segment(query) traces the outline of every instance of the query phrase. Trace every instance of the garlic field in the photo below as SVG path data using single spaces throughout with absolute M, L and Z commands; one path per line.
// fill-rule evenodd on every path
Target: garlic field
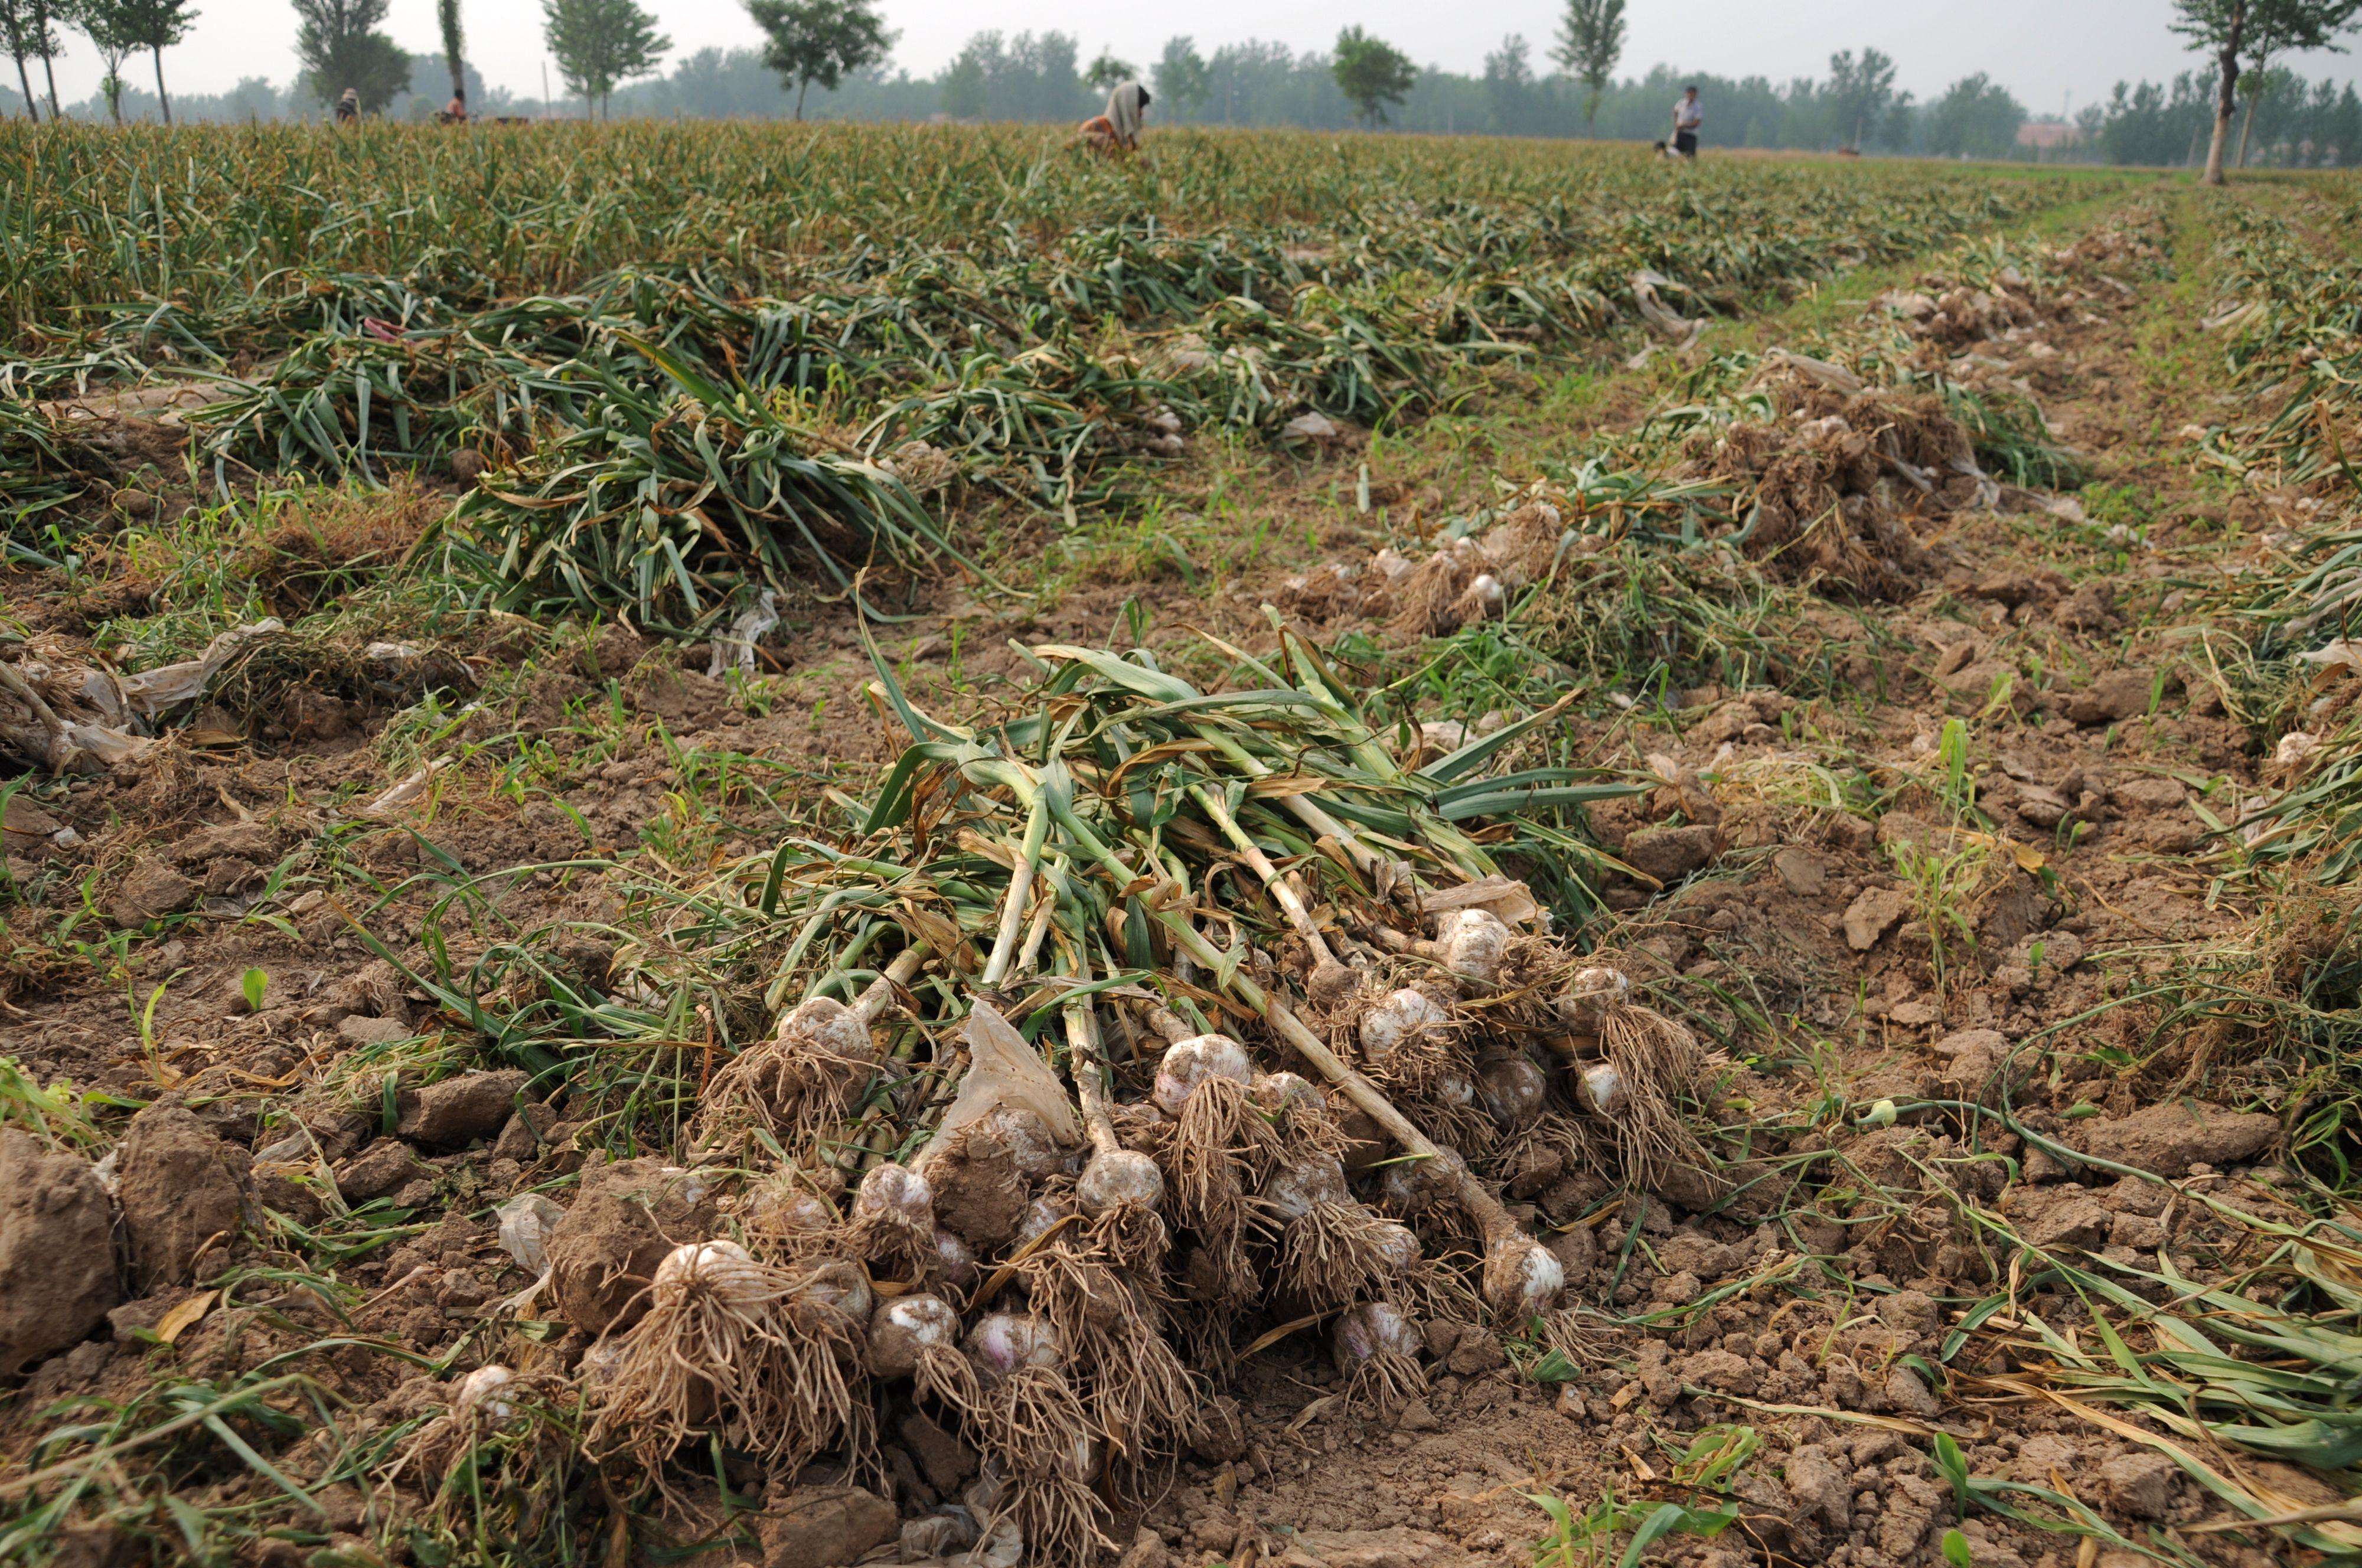
M 2353 647 L 2361 186 L 2325 175 L 2210 191 L 2126 171 L 1732 157 L 1676 168 L 1615 145 L 1175 131 L 1117 163 L 1020 128 L 667 125 L 92 131 L 0 125 L 0 1555 L 39 1562 L 991 1564 L 1783 1563 L 2257 1567 L 2362 1550 L 2356 1513 L 2354 835 L 2362 768 Z

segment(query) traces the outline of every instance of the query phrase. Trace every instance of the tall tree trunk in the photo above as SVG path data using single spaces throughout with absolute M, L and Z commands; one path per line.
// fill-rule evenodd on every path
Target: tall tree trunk
M 162 123 L 169 127 L 172 124 L 171 114 L 161 67 L 160 48 L 150 48 L 159 98 Z
M 28 118 L 37 125 L 39 121 L 39 109 L 29 83 L 29 77 L 23 55 L 19 54 L 15 57 L 21 89 Z
M 2257 82 L 2257 90 L 2250 92 L 2241 127 L 2236 156 L 2236 165 L 2244 170 L 2248 164 L 2250 138 L 2254 121 L 2264 84 L 2260 61 L 2256 74 Z
M 61 118 L 55 83 L 52 57 L 44 53 L 43 58 L 49 106 L 51 119 L 55 121 Z M 48 19 L 47 14 L 44 10 L 36 14 L 38 25 L 46 27 Z
M 2231 124 L 2236 108 L 2235 92 L 2239 74 L 2238 56 L 2246 12 L 2246 5 L 2235 5 L 2229 34 L 2219 53 L 2220 80 L 2213 125 L 2202 182 L 2218 187 L 2225 183 L 2224 159 Z
M 105 81 L 104 87 L 106 94 L 111 118 L 115 127 L 120 128 L 123 123 L 120 107 L 122 85 L 118 72 L 111 71 Z
M 799 89 L 793 118 L 799 123 L 802 120 L 805 96 L 809 84 L 809 79 L 800 79 Z

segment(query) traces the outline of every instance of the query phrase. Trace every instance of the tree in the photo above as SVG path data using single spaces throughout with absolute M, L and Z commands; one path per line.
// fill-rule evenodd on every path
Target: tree
M 897 36 L 886 28 L 872 0 L 746 0 L 748 13 L 767 36 L 763 60 L 795 94 L 795 118 L 800 121 L 808 87 L 815 83 L 833 92 L 846 75 L 885 61 Z
M 450 77 L 453 97 L 465 98 L 464 43 L 459 0 L 437 0 L 436 8 L 438 25 L 446 64 Z
M 1877 123 L 1894 96 L 1895 61 L 1876 49 L 1866 49 L 1858 61 L 1849 50 L 1830 56 L 1830 81 L 1827 92 L 1838 133 L 1846 138 L 1845 145 L 1859 150 L 1871 127 Z
M 1104 48 L 1085 71 L 1084 80 L 1093 88 L 1102 92 L 1109 91 L 1121 83 L 1136 79 L 1139 73 L 1135 66 L 1113 55 L 1110 50 Z
M 1585 127 L 1587 133 L 1594 125 L 1601 98 L 1619 60 L 1626 42 L 1625 0 L 1567 0 L 1551 59 L 1586 87 Z
M 1335 48 L 1332 71 L 1337 85 L 1366 127 L 1385 123 L 1387 108 L 1401 102 L 1418 78 L 1415 65 L 1406 55 L 1356 26 L 1341 30 Z
M 2362 9 L 2362 0 L 2174 0 L 2177 17 L 2170 29 L 2189 40 L 2191 49 L 2212 53 L 2218 75 L 2213 127 L 2203 178 L 2207 184 L 2224 184 L 2224 160 L 2244 57 L 2263 39 L 2282 50 L 2329 48 Z
M 180 43 L 193 25 L 195 15 L 191 0 L 77 0 L 81 16 L 99 17 L 110 39 L 127 44 L 129 52 L 146 49 L 151 55 L 161 118 L 167 126 L 172 122 L 169 97 L 166 92 L 161 63 L 161 50 Z M 121 61 L 108 60 L 108 79 L 115 79 Z M 109 90 L 110 105 L 119 101 L 120 83 Z
M 1535 85 L 1529 42 L 1521 34 L 1506 35 L 1498 50 L 1485 57 L 1484 83 L 1494 129 L 1504 134 L 1517 134 L 1525 127 Z
M 2259 50 L 2255 63 L 2243 72 L 2242 79 L 2246 87 L 2246 107 L 2243 116 L 2234 162 L 2243 170 L 2248 165 L 2251 141 L 2258 109 L 2262 104 L 2281 94 L 2293 85 L 2301 93 L 2301 84 L 2289 69 L 2268 66 L 2267 54 Z
M 312 95 L 324 105 L 333 105 L 346 89 L 354 90 L 364 113 L 379 113 L 399 94 L 408 89 L 412 69 L 408 53 L 380 29 L 389 0 L 291 0 L 300 18 L 296 47 Z
M 68 20 L 88 39 L 105 68 L 100 88 L 106 100 L 114 124 L 122 125 L 121 98 L 124 85 L 120 74 L 123 62 L 141 46 L 132 35 L 123 6 L 109 0 L 75 0 Z
M 982 119 L 988 108 L 988 82 L 985 63 L 973 39 L 945 70 L 942 81 L 944 112 L 957 120 Z
M 1209 95 L 1210 85 L 1209 65 L 1195 49 L 1192 38 L 1181 36 L 1167 39 L 1153 73 L 1157 98 L 1176 112 L 1202 106 Z
M 2005 89 L 1992 82 L 1988 75 L 1980 73 L 1957 81 L 1928 111 L 1927 136 L 1929 149 L 1938 155 L 1996 158 L 2004 156 L 2014 148 L 2018 129 L 2027 117 L 2024 106 Z
M 615 85 L 654 72 L 672 41 L 656 30 L 654 17 L 633 0 L 543 0 L 546 42 L 569 89 L 586 98 L 586 112 L 595 97 L 603 118 Z
M 30 57 L 45 54 L 38 35 L 42 24 L 37 20 L 31 0 L 0 0 L 0 42 L 5 42 L 17 69 L 28 118 L 38 123 L 40 110 L 30 83 L 27 62 Z M 53 55 L 56 46 L 53 39 L 47 52 Z

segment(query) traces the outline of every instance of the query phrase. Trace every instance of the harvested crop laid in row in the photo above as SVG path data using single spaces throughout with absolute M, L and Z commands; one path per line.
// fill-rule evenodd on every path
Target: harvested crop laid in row
M 43 394 L 194 373 L 227 392 L 191 415 L 193 461 L 217 491 L 291 469 L 370 483 L 417 468 L 454 470 L 472 490 L 446 531 L 445 567 L 500 585 L 511 609 L 625 607 L 641 624 L 690 630 L 723 613 L 742 584 L 785 586 L 815 563 L 843 585 L 873 557 L 912 563 L 959 552 L 945 516 L 970 488 L 1064 511 L 1123 503 L 1125 461 L 1175 456 L 1191 430 L 1244 426 L 1291 441 L 1308 415 L 1374 425 L 1427 411 L 1476 377 L 1573 347 L 1634 313 L 1669 329 L 1823 272 L 1888 257 L 2061 197 L 2063 186 L 1915 179 L 1879 189 L 1795 175 L 1649 191 L 1613 163 L 1575 191 L 1526 189 L 1524 162 L 1503 150 L 1505 183 L 1400 178 L 1341 226 L 1295 225 L 1278 197 L 1250 222 L 1164 199 L 1142 205 L 1152 172 L 1066 171 L 1049 186 L 1057 225 L 936 226 L 907 215 L 850 247 L 716 254 L 659 245 L 622 267 L 461 261 L 456 246 L 400 271 L 367 272 L 351 215 L 274 191 L 246 192 L 250 221 L 317 226 L 302 268 L 261 267 L 269 245 L 230 249 L 236 221 L 199 235 L 171 219 L 194 191 L 138 182 L 120 193 L 141 215 L 114 250 L 131 269 L 119 286 L 152 303 L 64 339 L 20 333 L 12 379 Z M 119 225 L 104 179 L 43 190 L 62 223 L 96 235 Z M 863 156 L 917 156 L 924 139 L 850 127 L 829 134 Z M 424 198 L 463 227 L 455 191 Z M 73 156 L 52 138 L 43 158 Z
M 1153 1489 L 1195 1431 L 1201 1404 L 1258 1334 L 1321 1331 L 1357 1400 L 1393 1408 L 1422 1387 L 1420 1322 L 1484 1325 L 1579 1352 L 1584 1331 L 1560 1303 L 1561 1264 L 1501 1197 L 1538 1166 L 1716 1180 L 1697 1124 L 1705 1055 L 1685 1029 L 1648 1008 L 1621 972 L 1581 955 L 1515 868 L 1555 865 L 1562 901 L 1584 896 L 1570 811 L 1631 787 L 1562 768 L 1516 765 L 1551 711 L 1439 756 L 1398 756 L 1341 676 L 1285 630 L 1275 663 L 1232 651 L 1242 685 L 1206 692 L 1132 656 L 1045 645 L 1029 703 L 974 727 L 944 723 L 912 707 L 879 665 L 879 691 L 915 738 L 855 831 L 785 844 L 686 905 L 662 947 L 615 955 L 617 988 L 658 982 L 677 955 L 768 977 L 778 1014 L 725 1011 L 735 1049 L 698 1096 L 686 1143 L 713 1185 L 629 1300 L 568 1285 L 622 1265 L 579 1249 L 592 1224 L 569 1216 L 552 1239 L 553 1285 L 577 1327 L 603 1335 L 582 1362 L 592 1452 L 630 1455 L 659 1482 L 712 1434 L 789 1469 L 832 1453 L 857 1473 L 873 1464 L 880 1406 L 915 1406 L 963 1434 L 986 1458 L 967 1509 L 1029 1561 L 1072 1562 L 1107 1547 L 1108 1503 Z

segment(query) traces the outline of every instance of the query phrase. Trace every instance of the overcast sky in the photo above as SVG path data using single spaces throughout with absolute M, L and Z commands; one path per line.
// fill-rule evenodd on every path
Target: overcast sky
M 2037 113 L 2056 113 L 2068 94 L 2080 106 L 2124 78 L 2165 78 L 2197 62 L 2166 29 L 2170 0 L 1631 0 L 1627 74 L 1658 62 L 1729 76 L 1821 74 L 1833 50 L 1875 46 L 1898 60 L 1900 85 L 1926 98 L 1959 77 L 1982 71 L 2011 88 Z M 901 32 L 895 63 L 922 76 L 939 69 L 977 28 L 1068 30 L 1080 38 L 1087 58 L 1103 45 L 1145 67 L 1169 34 L 1187 29 L 1203 50 L 1252 36 L 1303 49 L 1327 46 L 1342 20 L 1358 21 L 1424 62 L 1473 72 L 1505 32 L 1524 32 L 1541 53 L 1554 29 L 1557 0 L 1500 0 L 1472 26 L 1472 6 L 1434 0 L 1194 0 L 1186 7 L 1083 6 L 1073 0 L 881 0 L 889 22 Z M 285 0 L 200 0 L 201 14 L 192 39 L 165 54 L 168 84 L 177 91 L 223 91 L 248 74 L 284 82 L 293 74 L 294 17 Z M 545 58 L 538 0 L 464 0 L 470 58 L 489 82 L 538 96 Z M 678 51 L 749 43 L 756 37 L 739 0 L 652 0 Z M 434 0 L 392 0 L 388 30 L 412 50 L 436 50 Z M 100 71 L 87 45 L 72 34 L 69 52 L 59 63 L 60 93 L 78 100 L 94 92 Z M 2295 62 L 2309 74 L 2356 78 L 2353 56 L 2322 55 Z M 127 78 L 146 83 L 144 60 L 127 69 Z

